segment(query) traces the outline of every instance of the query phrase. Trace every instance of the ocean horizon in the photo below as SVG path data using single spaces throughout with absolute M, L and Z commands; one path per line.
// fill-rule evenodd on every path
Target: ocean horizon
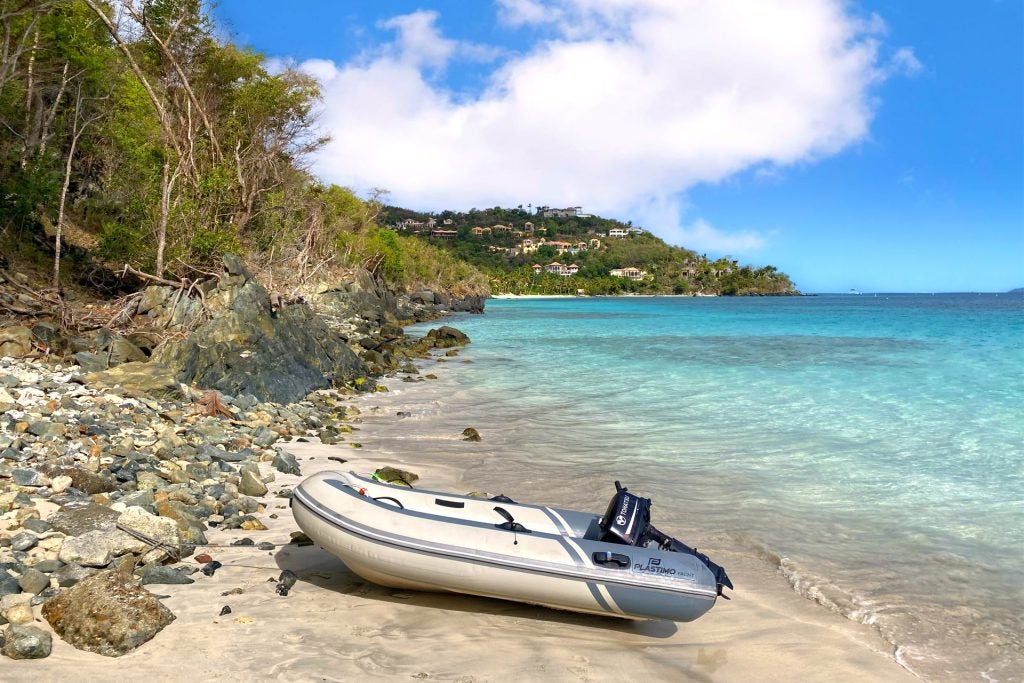
M 447 417 L 479 428 L 485 439 L 481 462 L 467 466 L 473 480 L 536 499 L 584 509 L 602 508 L 616 479 L 654 501 L 654 524 L 694 545 L 761 558 L 767 572 L 781 573 L 798 594 L 877 630 L 901 664 L 928 680 L 1014 681 L 1024 660 L 1024 556 L 1024 296 L 1017 294 L 873 294 L 762 298 L 614 297 L 495 299 L 482 316 L 460 316 L 451 322 L 472 338 L 457 367 L 432 386 Z

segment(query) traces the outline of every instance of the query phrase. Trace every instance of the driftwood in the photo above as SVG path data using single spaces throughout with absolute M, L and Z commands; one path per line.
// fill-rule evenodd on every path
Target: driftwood
M 215 390 L 209 390 L 196 402 L 201 408 L 201 414 L 210 417 L 218 417 L 233 418 L 232 414 L 221 400 L 219 393 Z

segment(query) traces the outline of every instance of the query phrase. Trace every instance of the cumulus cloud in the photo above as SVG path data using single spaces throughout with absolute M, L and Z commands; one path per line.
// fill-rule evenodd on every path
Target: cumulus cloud
M 909 48 L 898 50 L 890 61 L 880 57 L 884 23 L 877 17 L 855 18 L 841 0 L 744 1 L 697 3 L 668 0 L 499 0 L 497 19 L 536 38 L 527 51 L 505 56 L 493 66 L 486 89 L 474 95 L 452 91 L 439 75 L 459 59 L 496 59 L 501 51 L 443 37 L 436 13 L 422 11 L 389 19 L 381 26 L 394 32 L 394 39 L 344 64 L 313 60 L 299 66 L 321 80 L 325 102 L 322 123 L 333 140 L 315 159 L 315 170 L 329 180 L 357 188 L 387 187 L 396 203 L 426 209 L 522 204 L 583 205 L 588 211 L 627 218 L 645 216 L 645 227 L 666 238 L 698 249 L 748 251 L 764 245 L 767 235 L 718 230 L 703 220 L 684 221 L 681 195 L 698 183 L 715 183 L 750 168 L 778 169 L 831 155 L 865 138 L 872 118 L 872 87 L 897 73 L 912 73 L 921 66 Z

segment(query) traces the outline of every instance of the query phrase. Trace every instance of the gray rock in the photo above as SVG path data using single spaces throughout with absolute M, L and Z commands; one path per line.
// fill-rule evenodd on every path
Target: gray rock
M 27 551 L 34 547 L 37 543 L 38 539 L 35 534 L 28 532 L 21 532 L 14 535 L 11 539 L 11 549 L 14 551 Z
M 266 289 L 242 272 L 221 279 L 216 290 L 207 297 L 207 303 L 215 312 L 213 319 L 202 325 L 184 340 L 162 344 L 154 352 L 153 359 L 174 370 L 177 380 L 185 384 L 214 389 L 232 395 L 249 394 L 260 400 L 287 403 L 299 400 L 315 389 L 350 380 L 365 374 L 365 367 L 344 341 L 305 305 L 287 305 L 273 312 Z M 236 268 L 230 257 L 224 261 L 229 272 Z
M 263 482 L 249 471 L 244 471 L 241 476 L 241 480 L 239 486 L 239 492 L 244 495 L 260 497 L 265 495 L 268 489 Z
M 66 506 L 50 516 L 47 521 L 52 525 L 53 529 L 69 536 L 78 536 L 85 533 L 107 527 L 115 523 L 119 513 L 104 506 L 91 502 L 84 505 Z
M 253 443 L 258 446 L 266 448 L 274 444 L 280 437 L 280 435 L 267 427 L 258 428 L 253 437 Z
M 19 584 L 22 590 L 27 593 L 37 594 L 41 592 L 50 585 L 49 578 L 43 573 L 35 568 L 29 568 L 20 575 L 19 580 Z
M 23 453 L 13 448 L 5 448 L 0 454 L 0 458 L 7 460 L 18 462 L 22 462 L 26 460 L 30 457 L 28 453 Z
M 157 584 L 193 584 L 194 580 L 175 568 L 167 566 L 157 565 L 147 565 L 139 571 L 142 585 Z
M 43 605 L 42 613 L 56 633 L 67 642 L 77 648 L 108 656 L 120 656 L 133 650 L 149 640 L 175 619 L 174 614 L 152 594 L 140 586 L 130 574 L 113 571 L 104 571 L 85 579 L 69 589 L 60 593 Z
M 446 348 L 465 345 L 470 342 L 468 336 L 453 327 L 447 326 L 443 326 L 439 328 L 430 330 L 425 337 L 431 344 L 434 348 Z
M 12 576 L 5 571 L 0 571 L 0 597 L 7 595 L 9 595 L 21 593 L 20 583 L 16 577 Z
M 54 576 L 58 581 L 58 585 L 62 588 L 66 588 L 72 586 L 90 576 L 98 572 L 99 570 L 75 564 L 70 564 L 62 567 L 54 572 Z
M 301 475 L 300 467 L 292 454 L 285 451 L 278 451 L 271 463 L 274 468 L 283 473 L 292 474 L 299 476 Z
M 44 573 L 54 573 L 65 565 L 57 559 L 52 559 L 50 560 L 43 560 L 36 563 L 32 568 Z
M 3 654 L 12 659 L 37 659 L 49 657 L 52 647 L 52 636 L 47 632 L 31 624 L 19 625 L 12 625 L 7 629 L 2 650 Z
M 44 533 L 52 529 L 52 525 L 46 521 L 38 518 L 29 518 L 22 521 L 22 526 L 27 530 L 39 534 Z
M 14 483 L 20 486 L 40 486 L 49 484 L 49 479 L 39 472 L 32 469 L 14 469 L 11 473 L 11 478 Z
M 47 420 L 38 420 L 30 423 L 28 429 L 29 433 L 42 438 L 55 438 L 64 437 L 66 430 L 66 425 L 60 423 Z

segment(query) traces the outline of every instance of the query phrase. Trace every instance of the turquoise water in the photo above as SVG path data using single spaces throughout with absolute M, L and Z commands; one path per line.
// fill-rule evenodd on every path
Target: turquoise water
M 450 409 L 483 431 L 493 479 L 517 483 L 572 481 L 562 497 L 587 509 L 610 496 L 610 481 L 617 478 L 655 500 L 655 520 L 698 543 L 755 553 L 782 572 L 797 591 L 831 609 L 876 627 L 905 665 L 929 679 L 1018 680 L 1024 665 L 1024 296 L 963 294 L 935 295 L 824 296 L 799 298 L 591 298 L 489 301 L 485 315 L 461 317 L 453 323 L 473 339 L 463 357 L 470 360 L 450 376 Z

